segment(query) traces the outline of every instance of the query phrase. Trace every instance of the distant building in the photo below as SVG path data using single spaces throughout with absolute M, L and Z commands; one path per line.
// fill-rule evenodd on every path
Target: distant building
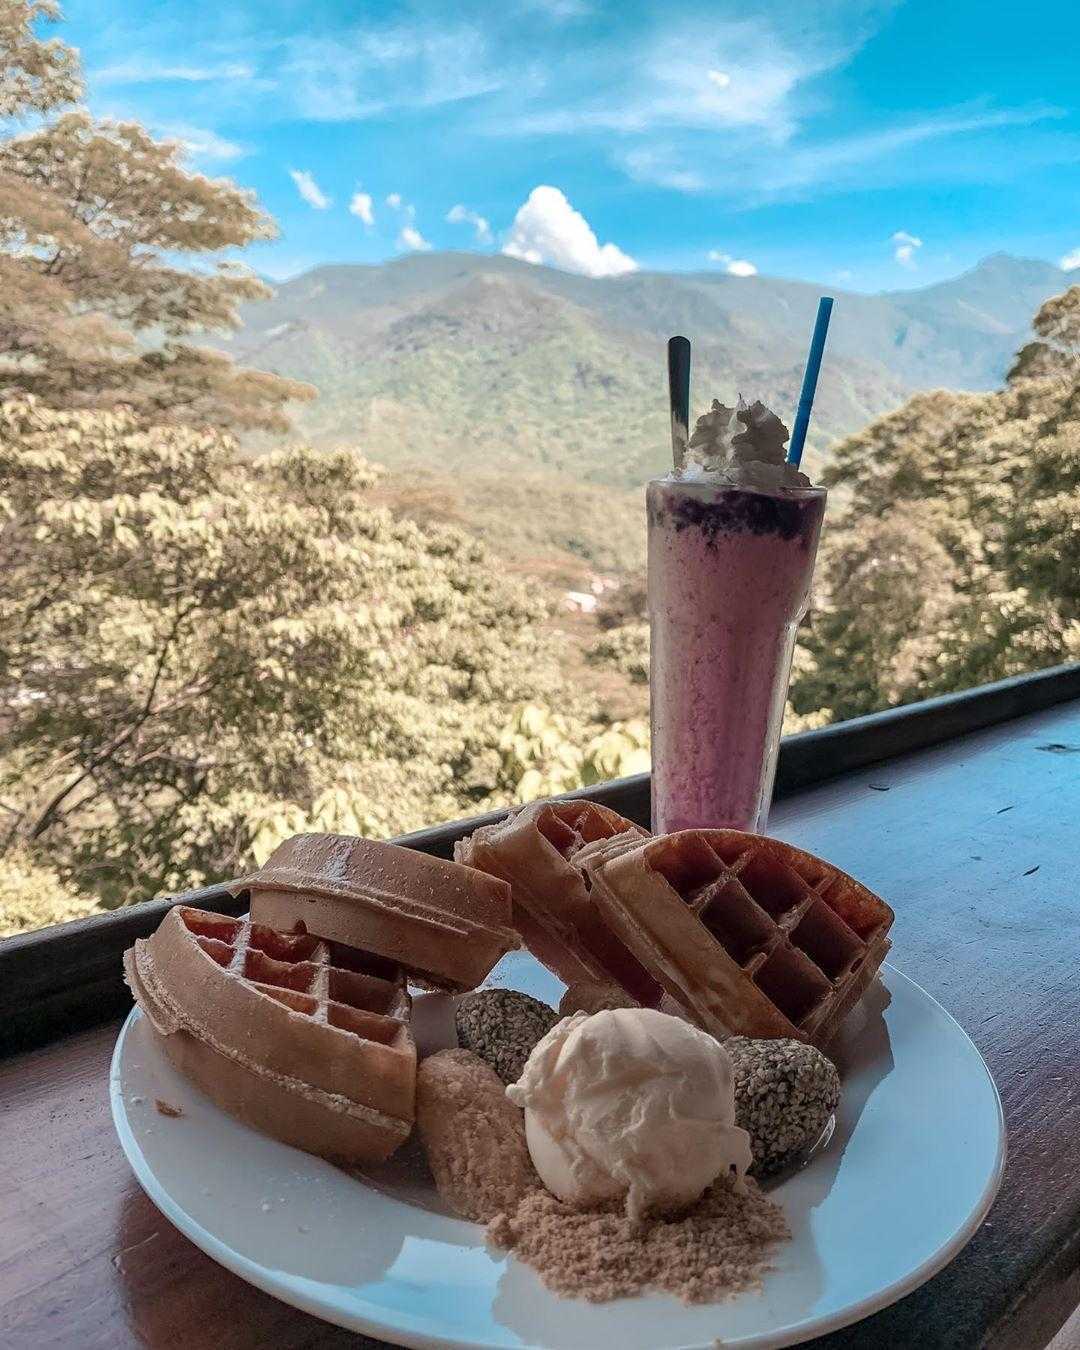
M 587 614 L 595 611 L 598 602 L 596 593 L 574 591 L 565 591 L 564 596 L 564 604 L 568 610 Z

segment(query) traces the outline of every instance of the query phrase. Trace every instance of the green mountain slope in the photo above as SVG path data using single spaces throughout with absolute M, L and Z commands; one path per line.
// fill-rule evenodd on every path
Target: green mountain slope
M 428 496 L 452 478 L 466 516 L 472 483 L 478 524 L 498 543 L 500 513 L 520 510 L 520 494 L 505 489 L 506 474 L 535 476 L 536 526 L 516 533 L 522 553 L 538 536 L 551 538 L 554 550 L 588 557 L 597 564 L 624 551 L 559 518 L 576 478 L 612 489 L 611 510 L 623 519 L 614 532 L 622 540 L 637 498 L 629 493 L 669 462 L 663 341 L 673 332 L 685 332 L 695 347 L 693 402 L 699 412 L 712 397 L 761 397 L 790 421 L 820 287 L 808 283 L 763 277 L 641 272 L 618 278 L 589 279 L 495 255 L 434 253 L 410 255 L 378 266 L 323 266 L 280 285 L 274 300 L 248 309 L 245 326 L 231 345 L 237 358 L 315 384 L 321 396 L 298 417 L 301 430 L 317 444 L 351 443 L 392 469 L 425 468 Z M 999 382 L 1039 302 L 1067 285 L 1066 274 L 1049 264 L 997 255 L 959 278 L 923 289 L 870 296 L 839 293 L 808 451 L 810 473 L 819 472 L 831 441 L 861 427 L 917 390 L 931 387 L 988 388 Z
M 319 441 L 361 440 L 368 453 L 390 464 L 421 463 L 469 471 L 548 467 L 628 488 L 666 461 L 662 343 L 671 331 L 685 332 L 695 344 L 695 404 L 713 396 L 758 395 L 791 413 L 819 287 L 803 282 L 717 275 L 639 273 L 619 278 L 589 279 L 499 256 L 444 253 L 411 255 L 381 266 L 324 266 L 282 285 L 273 301 L 251 308 L 233 347 L 240 357 L 316 384 L 321 398 L 302 416 L 303 429 Z M 999 380 L 1038 303 L 1065 284 L 1065 274 L 1048 264 L 996 255 L 960 278 L 921 290 L 872 296 L 839 294 L 815 421 L 815 446 L 822 447 L 919 389 L 941 384 L 963 388 L 990 387 Z

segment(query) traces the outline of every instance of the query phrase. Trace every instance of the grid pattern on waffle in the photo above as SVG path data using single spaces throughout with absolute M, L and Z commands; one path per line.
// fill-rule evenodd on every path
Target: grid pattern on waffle
M 737 966 L 794 1026 L 809 1030 L 826 1014 L 835 994 L 856 976 L 874 942 L 889 926 L 892 916 L 887 906 L 847 876 L 805 854 L 786 851 L 782 860 L 775 848 L 748 845 L 746 836 L 709 838 L 683 836 L 677 848 L 657 848 L 648 864 L 669 883 Z
M 369 1041 L 392 1046 L 400 1039 L 410 1008 L 399 969 L 384 958 L 319 939 L 309 933 L 282 933 L 259 924 L 181 907 L 181 920 L 201 950 L 227 971 L 294 1011 Z
M 609 839 L 619 832 L 612 819 L 589 802 L 549 804 L 548 808 L 537 815 L 536 824 L 539 831 L 567 861 L 571 860 L 585 847 L 598 841 Z
M 587 894 L 591 889 L 591 876 L 580 864 L 595 848 L 610 848 L 612 839 L 624 838 L 628 847 L 636 846 L 644 836 L 627 832 L 635 827 L 619 816 L 602 810 L 593 803 L 551 803 L 536 816 L 536 828 L 557 849 L 565 860 L 575 866 L 575 876 Z M 613 980 L 643 1006 L 658 1006 L 663 993 L 662 987 L 591 907 L 576 915 L 574 940 L 598 965 L 602 978 Z

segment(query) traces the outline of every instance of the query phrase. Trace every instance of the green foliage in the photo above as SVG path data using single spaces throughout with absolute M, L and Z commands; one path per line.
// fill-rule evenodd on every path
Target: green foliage
M 650 765 L 648 722 L 643 719 L 629 719 L 623 722 L 617 722 L 586 740 L 582 760 L 581 786 L 587 787 L 613 779 L 649 771 Z
M 0 50 L 6 58 L 0 73 L 0 117 L 7 118 L 46 114 L 78 97 L 82 91 L 77 55 L 70 47 L 56 39 L 42 40 L 37 30 L 41 24 L 56 20 L 61 12 L 56 0 L 5 0 L 0 6 Z
M 524 802 L 649 770 L 648 725 L 642 720 L 633 720 L 603 728 L 541 706 L 527 706 L 519 711 L 500 736 L 503 781 L 513 800 Z
M 645 622 L 637 622 L 611 628 L 603 632 L 593 643 L 587 653 L 589 661 L 595 665 L 617 669 L 627 676 L 633 683 L 647 686 L 649 681 L 649 625 Z
M 790 699 L 786 703 L 782 729 L 782 735 L 791 735 L 825 726 L 833 720 L 832 712 L 828 707 L 816 708 L 809 711 L 798 712 Z M 795 645 L 791 676 L 792 688 L 797 687 L 801 680 L 809 678 L 817 669 L 813 654 L 800 642 Z
M 7 135 L 0 138 L 0 395 L 31 394 L 60 407 L 131 407 L 150 425 L 166 422 L 280 430 L 288 425 L 281 406 L 289 399 L 310 398 L 314 391 L 292 380 L 236 366 L 229 357 L 185 339 L 238 328 L 240 303 L 268 298 L 271 290 L 237 262 L 220 260 L 221 252 L 273 237 L 276 228 L 247 191 L 187 170 L 179 143 L 157 141 L 139 124 L 97 120 L 84 108 L 68 107 L 81 93 L 77 53 L 58 39 L 42 40 L 34 22 L 57 17 L 59 8 L 47 0 L 0 0 L 0 115 L 8 120 Z
M 1021 352 L 1006 388 L 994 394 L 923 394 L 841 445 L 825 480 L 844 489 L 845 505 L 828 528 L 819 569 L 818 608 L 805 641 L 808 655 L 793 684 L 793 702 L 800 713 L 827 709 L 837 719 L 1069 660 L 1080 655 L 1080 363 L 1080 286 L 1045 303 L 1033 322 L 1038 338 Z
M 645 571 L 639 569 L 624 577 L 621 583 L 602 597 L 596 611 L 597 622 L 602 631 L 631 624 L 646 622 L 648 617 L 647 594 L 647 580 Z
M 625 492 L 552 474 L 526 473 L 500 474 L 471 469 L 452 478 L 411 465 L 407 471 L 393 472 L 383 492 L 388 504 L 420 523 L 452 523 L 468 529 L 517 566 L 539 576 L 557 572 L 569 586 L 579 585 L 583 570 L 591 569 L 622 574 L 641 567 L 644 553 L 643 498 L 641 491 Z
M 451 525 L 419 526 L 371 503 L 380 474 L 356 455 L 291 449 L 240 459 L 227 435 L 177 426 L 146 429 L 128 412 L 56 412 L 25 399 L 0 405 L 0 715 L 7 734 L 0 784 L 10 885 L 77 911 L 91 894 L 107 906 L 237 871 L 298 828 L 388 834 L 503 803 L 576 788 L 648 767 L 645 718 L 607 724 L 594 708 L 567 696 L 536 587 L 508 579 L 481 543 Z M 999 394 L 924 394 L 841 447 L 830 482 L 847 496 L 824 544 L 819 604 L 796 652 L 788 731 L 1080 655 L 1080 287 L 1036 320 L 1041 345 Z M 599 630 L 591 659 L 645 683 L 648 633 L 630 597 L 625 622 Z
M 21 400 L 0 406 L 0 504 L 6 520 L 0 540 L 0 709 L 9 747 L 0 792 L 14 812 L 11 839 L 53 860 L 66 884 L 94 891 L 107 906 L 233 872 L 247 863 L 252 838 L 279 820 L 344 823 L 385 834 L 477 809 L 506 783 L 499 734 L 520 704 L 560 697 L 552 645 L 542 632 L 543 609 L 524 584 L 506 579 L 480 543 L 453 527 L 419 528 L 367 503 L 378 473 L 352 452 L 317 453 L 295 448 L 240 461 L 228 436 L 178 426 L 143 430 L 129 413 L 55 412 Z
M 83 917 L 96 911 L 97 905 L 93 897 L 75 894 L 64 885 L 55 869 L 47 864 L 35 860 L 24 848 L 8 851 L 0 862 L 0 938 Z

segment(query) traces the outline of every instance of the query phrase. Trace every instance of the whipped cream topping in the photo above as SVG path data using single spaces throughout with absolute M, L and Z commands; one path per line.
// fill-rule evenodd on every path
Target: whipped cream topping
M 786 424 L 760 401 L 748 404 L 740 396 L 736 407 L 729 407 L 713 399 L 710 411 L 699 417 L 689 441 L 689 475 L 704 474 L 723 483 L 768 489 L 778 487 L 810 487 L 810 480 L 786 460 L 786 445 L 790 434 Z

